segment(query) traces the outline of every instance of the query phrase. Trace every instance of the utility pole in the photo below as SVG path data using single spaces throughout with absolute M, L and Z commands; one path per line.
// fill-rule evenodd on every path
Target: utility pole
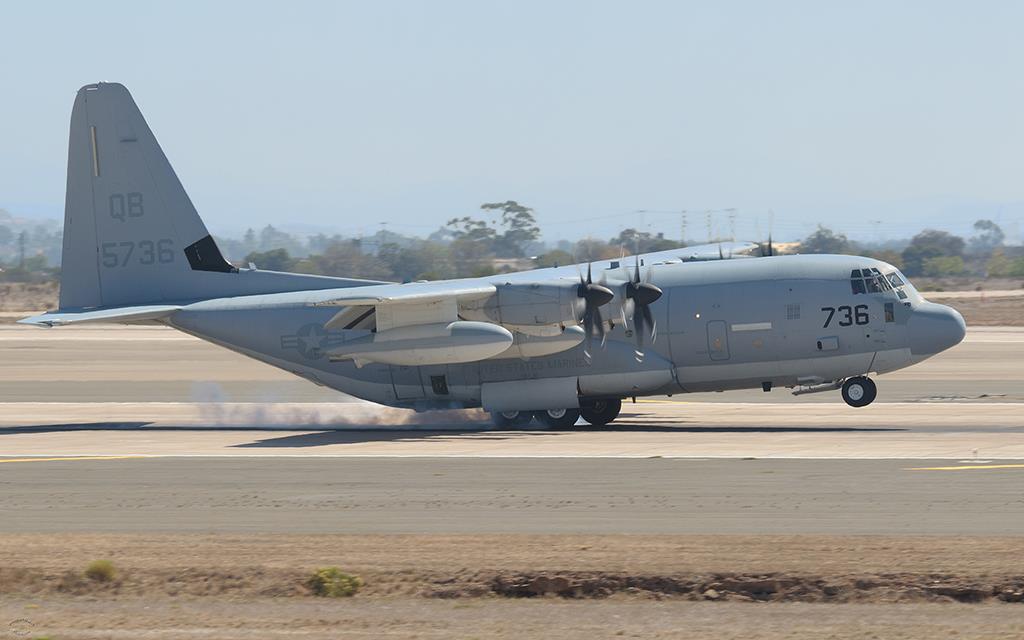
M 680 244 L 685 246 L 686 242 L 687 215 L 688 211 L 685 209 L 681 211 L 681 224 L 680 222 L 681 229 Z

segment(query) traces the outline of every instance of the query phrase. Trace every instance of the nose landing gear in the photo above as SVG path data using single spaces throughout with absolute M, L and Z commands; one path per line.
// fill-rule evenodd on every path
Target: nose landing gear
M 877 388 L 874 382 L 863 375 L 847 379 L 840 390 L 844 401 L 849 405 L 853 407 L 863 407 L 868 405 L 876 399 L 877 392 Z

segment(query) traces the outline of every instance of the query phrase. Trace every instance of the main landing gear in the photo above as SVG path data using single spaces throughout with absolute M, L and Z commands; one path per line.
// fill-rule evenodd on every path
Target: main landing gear
M 560 409 L 533 411 L 520 411 L 492 412 L 492 419 L 496 426 L 503 427 L 526 427 L 533 420 L 547 427 L 565 429 L 573 427 L 580 417 L 593 426 L 603 426 L 614 420 L 618 415 L 621 409 L 621 399 L 591 399 L 581 401 L 581 409 Z
M 853 407 L 863 407 L 868 405 L 876 399 L 877 392 L 877 388 L 874 382 L 869 378 L 862 376 L 847 379 L 840 390 L 844 401 L 849 405 Z
M 621 409 L 621 400 L 617 398 L 612 399 L 597 399 L 587 401 L 581 404 L 581 414 L 584 420 L 594 426 L 603 426 L 614 420 L 618 415 Z
M 571 428 L 579 418 L 581 412 L 577 409 L 557 409 L 555 410 L 536 411 L 535 417 L 540 423 L 550 428 Z
M 492 420 L 496 426 L 503 427 L 511 427 L 518 426 L 523 427 L 529 425 L 533 418 L 533 412 L 527 411 L 508 411 L 504 412 L 491 412 Z

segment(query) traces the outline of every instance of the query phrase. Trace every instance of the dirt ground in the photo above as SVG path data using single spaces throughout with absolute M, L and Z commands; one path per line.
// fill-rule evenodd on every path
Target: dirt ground
M 968 326 L 1024 326 L 1024 295 L 1016 297 L 990 297 L 969 299 L 965 298 L 946 298 L 935 294 L 934 301 L 954 307 L 962 314 Z
M 400 535 L 371 536 L 58 534 L 0 536 L 0 638 L 7 623 L 13 636 L 67 638 L 319 637 L 340 632 L 351 638 L 575 638 L 632 637 L 655 638 L 1020 638 L 1024 630 L 1024 573 L 1019 566 L 1019 539 L 987 537 L 787 536 L 484 536 Z M 353 598 L 329 599 L 312 596 L 304 580 L 320 566 L 337 566 L 362 578 L 366 586 Z M 119 573 L 111 582 L 93 582 L 81 574 L 88 561 L 112 559 Z
M 59 288 L 59 284 L 55 281 L 37 283 L 0 282 L 0 312 L 31 312 L 36 310 L 56 308 Z

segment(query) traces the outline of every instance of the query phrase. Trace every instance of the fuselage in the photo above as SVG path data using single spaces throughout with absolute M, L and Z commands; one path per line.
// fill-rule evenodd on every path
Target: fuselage
M 636 356 L 632 331 L 611 312 L 606 342 L 587 358 L 583 345 L 542 357 L 528 358 L 499 356 L 476 362 L 421 366 L 402 366 L 373 363 L 360 367 L 351 361 L 332 362 L 325 356 L 328 349 L 366 336 L 374 329 L 324 330 L 339 308 L 309 306 L 299 292 L 209 300 L 186 306 L 166 322 L 180 329 L 359 398 L 394 406 L 428 408 L 480 406 L 532 410 L 571 406 L 581 398 L 613 398 L 750 388 L 805 387 L 871 373 L 881 374 L 908 366 L 961 342 L 965 331 L 963 319 L 954 309 L 925 301 L 895 267 L 873 259 L 853 256 L 810 255 L 681 262 L 671 251 L 642 256 L 644 272 L 664 293 L 651 307 L 657 326 L 656 337 L 646 345 L 642 359 Z M 577 265 L 481 278 L 494 284 L 579 278 Z M 633 259 L 593 262 L 595 280 L 614 282 L 628 279 Z

